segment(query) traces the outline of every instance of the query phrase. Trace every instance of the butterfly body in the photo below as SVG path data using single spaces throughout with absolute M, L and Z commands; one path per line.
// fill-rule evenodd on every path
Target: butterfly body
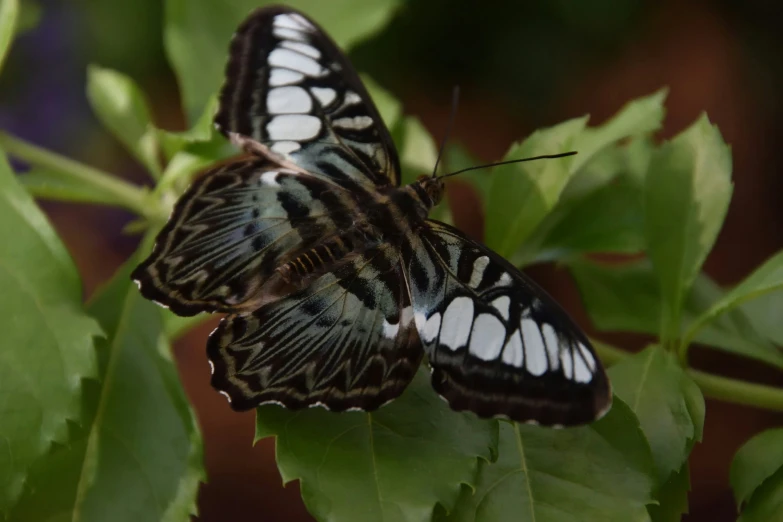
M 577 425 L 599 418 L 612 403 L 608 380 L 585 335 L 550 297 L 503 258 L 448 225 L 427 219 L 428 212 L 440 201 L 445 187 L 440 177 L 425 177 L 400 188 L 399 161 L 387 129 L 350 63 L 323 31 L 305 16 L 287 7 L 256 10 L 240 27 L 233 39 L 215 126 L 248 154 L 200 175 L 178 201 L 151 254 L 133 273 L 143 295 L 185 316 L 204 311 L 227 313 L 207 343 L 207 354 L 213 369 L 212 385 L 229 398 L 233 409 L 242 410 L 274 402 L 292 409 L 318 405 L 333 410 L 372 410 L 397 397 L 407 386 L 425 356 L 432 370 L 432 386 L 455 410 L 468 410 L 482 416 L 553 425 Z

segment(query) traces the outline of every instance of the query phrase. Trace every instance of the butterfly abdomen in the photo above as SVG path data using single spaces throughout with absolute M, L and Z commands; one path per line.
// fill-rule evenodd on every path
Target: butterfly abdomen
M 295 258 L 281 266 L 276 270 L 287 283 L 295 283 L 333 269 L 353 254 L 357 254 L 376 244 L 380 239 L 380 233 L 373 227 L 366 223 L 359 223 L 346 232 L 331 237 L 295 257 Z

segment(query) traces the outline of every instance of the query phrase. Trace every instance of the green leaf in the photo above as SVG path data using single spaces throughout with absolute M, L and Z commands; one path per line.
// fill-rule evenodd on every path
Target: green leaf
M 419 119 L 412 117 L 401 117 L 391 129 L 392 136 L 398 147 L 402 172 L 400 184 L 405 185 L 415 182 L 419 176 L 424 175 L 430 176 L 436 163 L 438 152 L 438 147 L 435 141 Z M 441 202 L 430 211 L 429 217 L 446 223 L 453 224 L 449 206 L 445 197 Z
M 768 479 L 758 488 L 738 519 L 738 522 L 780 522 L 783 511 L 783 466 L 773 476 Z
M 40 167 L 36 167 L 16 177 L 31 195 L 37 198 L 106 205 L 122 205 L 122 201 L 106 191 L 91 185 L 63 176 L 56 172 Z
M 663 309 L 661 328 L 661 337 L 666 344 L 680 334 L 683 302 L 722 226 L 732 193 L 731 170 L 731 155 L 717 128 L 711 125 L 706 116 L 702 116 L 688 129 L 658 149 L 653 155 L 646 178 L 645 193 L 645 223 L 648 251 L 660 283 Z
M 614 393 L 627 403 L 638 419 L 652 452 L 659 487 L 670 480 L 673 474 L 680 471 L 696 441 L 701 440 L 704 421 L 704 399 L 698 387 L 679 365 L 673 356 L 658 346 L 651 346 L 641 352 L 628 357 L 611 367 L 608 371 Z
M 0 70 L 2 70 L 2 66 L 9 49 L 15 33 L 15 28 L 19 12 L 19 4 L 18 0 L 0 0 Z
M 576 172 L 562 193 L 558 207 L 567 207 L 576 201 L 589 196 L 593 192 L 606 186 L 619 177 L 623 178 L 623 181 L 632 183 L 641 189 L 644 185 L 644 179 L 654 147 L 650 139 L 646 137 L 630 138 L 629 143 L 605 147 L 599 151 L 583 166 Z
M 783 346 L 783 323 L 780 319 L 780 310 L 783 310 L 783 291 L 779 291 L 763 295 L 743 304 L 740 308 L 748 318 L 754 330 L 778 346 Z
M 444 156 L 442 160 L 446 168 L 442 172 L 446 173 L 476 166 L 482 164 L 479 160 L 462 145 L 458 143 L 448 143 L 444 152 Z M 483 206 L 481 207 L 486 208 L 486 203 L 491 186 L 491 176 L 487 169 L 480 169 L 460 174 L 451 180 L 459 180 L 468 181 L 477 191 Z
M 387 128 L 393 128 L 402 115 L 402 105 L 389 91 L 383 88 L 368 75 L 362 73 L 361 80 L 367 89 Z
M 532 262 L 557 261 L 566 261 L 578 254 L 594 252 L 613 253 L 635 253 L 647 246 L 644 234 L 643 181 L 653 146 L 647 138 L 636 138 L 627 144 L 604 147 L 576 173 L 567 186 L 554 210 L 547 216 L 513 258 L 517 264 L 524 265 Z
M 783 468 L 783 428 L 767 430 L 758 434 L 745 443 L 737 452 L 732 463 L 730 473 L 730 480 L 734 493 L 736 504 L 740 508 L 751 500 L 759 488 L 776 473 Z
M 565 208 L 558 209 L 550 215 L 553 219 L 544 237 L 537 249 L 536 261 L 562 260 L 584 253 L 634 253 L 642 251 L 645 246 L 642 203 L 643 194 L 639 187 L 627 179 L 622 179 L 595 190 L 585 197 L 576 200 Z
M 557 203 L 560 194 L 572 175 L 571 165 L 574 156 L 561 159 L 523 163 L 495 167 L 492 171 L 492 182 L 486 208 L 485 243 L 506 258 L 514 253 L 530 235 Z M 503 159 L 510 160 L 546 154 L 554 154 L 571 150 L 575 141 L 584 128 L 587 121 L 586 117 L 568 121 L 553 127 L 537 131 L 520 144 L 514 144 Z
M 687 343 L 702 327 L 727 311 L 757 297 L 783 288 L 783 252 L 779 252 L 752 273 L 715 303 L 692 323 L 685 337 Z
M 472 415 L 454 412 L 435 394 L 430 385 L 428 372 L 421 369 L 405 393 L 390 404 L 373 413 L 332 413 L 318 409 L 292 412 L 276 406 L 264 406 L 257 410 L 257 439 L 273 435 L 277 437 L 277 463 L 285 483 L 300 478 L 302 496 L 309 511 L 319 520 L 430 522 L 436 502 L 450 509 L 459 497 L 460 484 L 474 482 L 479 456 L 488 460 L 497 444 L 496 422 L 478 420 Z
M 664 103 L 668 90 L 664 88 L 651 95 L 638 98 L 627 103 L 618 113 L 605 123 L 599 126 L 585 129 L 574 142 L 574 147 L 578 152 L 571 167 L 576 173 L 585 165 L 601 150 L 631 136 L 641 136 L 650 134 L 660 129 L 665 114 Z
M 475 493 L 465 486 L 457 506 L 445 519 L 454 522 L 515 522 L 526 520 L 539 522 L 584 521 L 622 522 L 647 519 L 645 505 L 653 500 L 654 475 L 648 446 L 631 411 L 622 401 L 615 398 L 611 411 L 603 418 L 590 426 L 557 430 L 501 422 L 499 456 L 496 463 L 481 462 Z
M 604 331 L 626 331 L 656 334 L 661 323 L 660 291 L 651 265 L 644 261 L 614 265 L 608 265 L 582 260 L 573 260 L 569 266 L 578 286 L 585 306 L 595 327 Z M 718 317 L 698 332 L 695 341 L 706 346 L 714 347 L 741 356 L 753 358 L 783 369 L 783 352 L 760 333 L 754 331 L 753 325 L 743 309 L 734 309 Z M 694 320 L 722 297 L 723 291 L 704 274 L 700 274 L 696 279 L 684 304 L 683 315 L 686 324 Z
M 233 2 L 177 0 L 166 0 L 164 41 L 169 60 L 178 78 L 186 113 L 193 121 L 201 112 L 207 101 L 218 89 L 222 81 L 231 36 L 243 19 L 255 8 L 280 3 L 272 0 L 238 0 Z M 320 0 L 299 0 L 285 3 L 306 13 L 322 26 L 344 51 L 349 49 L 352 45 L 373 35 L 386 25 L 400 4 L 400 0 L 367 0 L 360 2 L 349 0 L 334 0 L 327 2 Z
M 196 122 L 188 131 L 176 132 L 159 129 L 157 131 L 160 143 L 167 160 L 171 160 L 176 154 L 184 149 L 191 144 L 206 142 L 211 141 L 215 133 L 213 119 L 218 107 L 217 95 L 213 95 L 208 101 L 204 109 Z
M 142 297 L 128 277 L 137 260 L 133 259 L 121 268 L 111 281 L 90 304 L 90 309 L 109 336 L 100 346 L 101 364 L 101 382 L 91 382 L 85 394 L 87 414 L 79 426 L 72 426 L 72 434 L 67 445 L 58 447 L 39 465 L 11 519 L 15 521 L 66 520 L 123 522 L 143 520 L 188 521 L 195 510 L 196 492 L 204 478 L 201 438 L 171 358 L 170 348 L 163 334 L 160 309 Z
M 88 68 L 87 83 L 87 97 L 95 113 L 101 121 L 147 169 L 157 180 L 161 173 L 158 157 L 159 147 L 155 130 L 151 123 L 151 119 L 143 93 L 130 77 L 113 70 L 92 65 Z
M 758 522 L 779 521 L 783 511 L 783 427 L 765 431 L 753 437 L 735 455 L 730 472 L 730 479 L 738 508 L 742 511 L 739 522 Z
M 96 375 L 96 362 L 93 339 L 101 333 L 99 325 L 83 311 L 81 282 L 70 256 L 43 214 L 16 180 L 2 152 L 0 152 L 0 287 L 2 291 L 0 302 L 0 328 L 3 338 L 0 354 L 0 478 L 0 516 L 9 510 L 21 492 L 31 465 L 48 451 L 53 442 L 64 443 L 67 439 L 68 423 L 80 421 L 82 415 L 80 401 L 82 379 Z
M 438 152 L 437 144 L 420 120 L 414 117 L 404 117 L 397 125 L 397 137 L 400 141 L 398 147 L 402 169 L 402 184 L 408 184 L 414 182 L 419 175 L 425 174 L 431 174 L 434 167 Z
M 656 496 L 658 504 L 648 505 L 648 511 L 652 522 L 679 522 L 684 514 L 688 514 L 688 494 L 690 487 L 690 476 L 687 460 L 678 472 L 672 475 L 668 481 L 660 488 Z
M 43 10 L 38 0 L 25 0 L 19 4 L 19 9 L 15 32 L 17 37 L 22 34 L 35 28 L 39 25 L 43 12 Z
M 175 340 L 182 336 L 190 330 L 200 324 L 210 319 L 213 315 L 204 313 L 186 317 L 179 316 L 167 309 L 162 311 L 163 315 L 163 327 L 166 337 L 171 341 Z
M 165 203 L 168 208 L 173 207 L 175 200 L 187 187 L 195 175 L 213 165 L 216 161 L 236 155 L 236 149 L 222 135 L 215 133 L 210 140 L 205 142 L 195 141 L 187 144 L 170 159 L 160 180 L 156 186 L 153 192 L 168 199 Z M 168 218 L 168 212 L 164 217 Z

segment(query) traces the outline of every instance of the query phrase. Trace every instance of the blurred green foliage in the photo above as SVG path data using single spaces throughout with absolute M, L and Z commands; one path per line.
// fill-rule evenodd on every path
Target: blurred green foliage
M 693 341 L 781 368 L 782 325 L 753 304 L 781 298 L 783 257 L 780 253 L 727 292 L 700 272 L 723 222 L 731 194 L 731 154 L 718 129 L 703 116 L 669 142 L 658 145 L 651 138 L 663 121 L 664 90 L 631 102 L 605 124 L 592 127 L 587 116 L 544 128 L 511 145 L 503 160 L 577 149 L 578 156 L 552 161 L 496 167 L 492 172 L 467 175 L 484 209 L 486 242 L 518 265 L 550 260 L 563 264 L 573 272 L 596 328 L 657 334 L 661 341 L 634 355 L 595 343 L 615 383 L 615 405 L 607 416 L 590 426 L 561 432 L 480 419 L 446 409 L 420 374 L 405 395 L 377 413 L 291 412 L 268 406 L 257 410 L 257 437 L 276 436 L 278 465 L 285 480 L 300 479 L 305 505 L 320 520 L 518 520 L 522 512 L 537 520 L 675 520 L 687 510 L 688 454 L 704 433 L 704 391 L 745 404 L 783 411 L 782 390 L 695 373 L 688 366 L 688 349 Z M 92 16 L 115 20 L 92 34 L 109 60 L 87 70 L 86 95 L 97 118 L 147 171 L 154 188 L 141 187 L 0 133 L 0 149 L 32 166 L 31 172 L 16 178 L 5 161 L 0 162 L 0 245 L 0 277 L 7 292 L 0 319 L 7 340 L 0 356 L 0 515 L 10 520 L 187 520 L 194 511 L 199 482 L 204 480 L 201 438 L 171 360 L 169 341 L 203 318 L 182 320 L 142 299 L 128 279 L 129 270 L 146 252 L 177 197 L 198 170 L 233 153 L 226 140 L 212 130 L 211 122 L 230 33 L 255 3 L 167 0 L 164 14 L 143 2 L 98 3 Z M 542 101 L 582 53 L 585 40 L 604 50 L 618 44 L 645 10 L 642 2 L 601 0 L 589 8 L 566 2 L 515 4 L 506 17 L 478 7 L 455 15 L 455 26 L 437 24 L 446 2 L 415 3 L 390 0 L 330 3 L 302 0 L 295 4 L 309 13 L 372 74 L 367 84 L 400 150 L 406 180 L 431 169 L 437 152 L 433 138 L 386 88 L 404 88 L 406 54 L 416 52 L 417 66 L 452 81 L 453 63 L 420 51 L 409 34 L 423 34 L 475 68 L 459 75 L 508 85 L 509 97 Z M 138 251 L 86 308 L 81 306 L 78 275 L 60 240 L 28 195 L 125 207 L 139 215 L 132 228 L 146 232 Z M 783 490 L 780 459 L 770 458 L 759 472 L 759 455 L 774 453 L 780 430 L 759 435 L 737 454 L 731 477 L 746 522 L 768 520 Z M 191 125 L 185 132 L 161 128 L 133 71 L 143 59 L 161 60 L 163 42 Z M 453 144 L 444 159 L 450 171 L 474 162 L 471 152 Z M 18 16 L 5 16 L 0 24 L 0 57 L 12 41 Z M 595 260 L 595 253 L 636 257 L 613 265 Z M 0 13 L 18 12 L 16 1 L 2 0 Z M 144 46 L 128 49 L 119 42 L 146 41 Z M 436 210 L 448 220 L 447 207 Z

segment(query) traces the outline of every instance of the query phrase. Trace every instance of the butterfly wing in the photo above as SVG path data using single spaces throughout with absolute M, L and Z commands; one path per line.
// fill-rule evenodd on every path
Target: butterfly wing
M 332 179 L 344 186 L 362 185 L 369 186 L 399 185 L 399 161 L 390 135 L 357 74 L 345 56 L 323 30 L 302 14 L 289 8 L 279 6 L 256 10 L 238 29 L 232 40 L 225 82 L 220 95 L 216 124 L 223 133 L 245 148 L 289 162 L 308 172 Z
M 421 243 L 414 246 L 407 264 L 416 324 L 432 370 L 432 384 L 454 409 L 472 411 L 482 417 L 503 416 L 519 422 L 533 422 L 545 425 L 576 425 L 593 421 L 605 413 L 611 405 L 611 394 L 607 377 L 588 340 L 563 310 L 541 289 L 503 258 L 449 226 L 429 219 L 418 237 Z
M 295 254 L 352 223 L 353 205 L 347 192 L 332 183 L 282 168 L 261 157 L 251 157 L 230 162 L 211 169 L 195 181 L 178 201 L 169 220 L 158 236 L 152 254 L 131 274 L 144 296 L 169 307 L 178 315 L 192 315 L 204 311 L 232 311 L 255 307 L 262 296 L 261 286 L 271 281 L 275 269 Z
M 410 297 L 402 279 L 399 255 L 386 245 L 355 256 L 332 272 L 325 274 L 300 291 L 249 313 L 227 316 L 209 338 L 208 355 L 213 367 L 212 386 L 227 395 L 234 410 L 244 410 L 266 403 L 278 403 L 292 409 L 318 405 L 338 412 L 351 409 L 373 410 L 399 395 L 414 376 L 423 354 L 413 321 Z

